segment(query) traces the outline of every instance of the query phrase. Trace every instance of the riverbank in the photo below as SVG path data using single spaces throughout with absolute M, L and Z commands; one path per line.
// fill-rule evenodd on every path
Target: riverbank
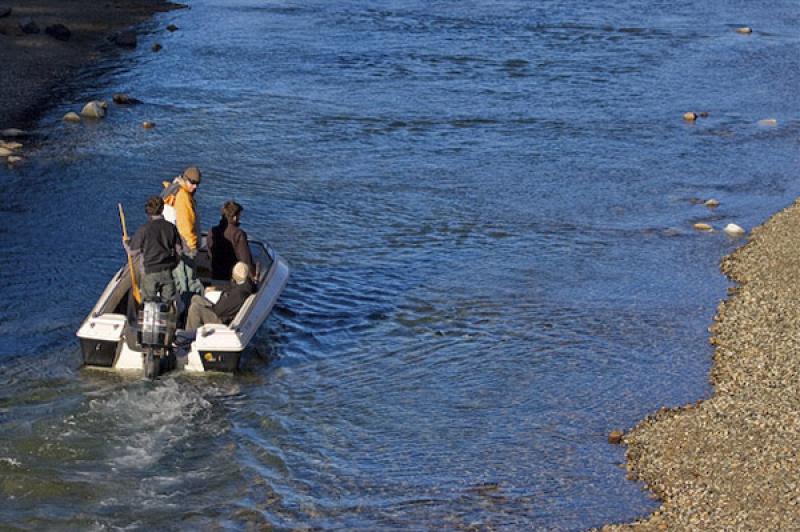
M 723 260 L 721 270 L 739 286 L 730 289 L 731 296 L 719 305 L 710 341 L 716 346 L 711 377 L 716 392 L 710 399 L 677 409 L 664 409 L 646 419 L 624 437 L 630 475 L 643 481 L 664 503 L 654 514 L 633 524 L 607 526 L 602 530 L 705 530 L 758 529 L 777 530 L 795 528 L 800 520 L 800 462 L 796 455 L 800 437 L 800 303 L 800 258 L 795 247 L 800 226 L 800 200 L 754 230 L 748 243 Z
M 109 42 L 108 37 L 132 25 L 145 21 L 156 13 L 184 7 L 164 0 L 115 0 L 111 2 L 96 2 L 92 0 L 28 0 L 0 4 L 0 54 L 3 58 L 4 75 L 0 76 L 0 130 L 8 128 L 28 128 L 37 120 L 51 99 L 53 92 L 64 79 L 106 54 L 114 53 L 117 47 Z M 68 36 L 63 30 L 47 32 L 47 28 L 60 24 L 68 30 Z M 34 26 L 22 27 L 32 21 Z

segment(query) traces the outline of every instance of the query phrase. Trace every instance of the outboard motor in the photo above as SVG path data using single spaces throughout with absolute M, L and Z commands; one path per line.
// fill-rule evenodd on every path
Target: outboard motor
M 162 373 L 175 368 L 175 356 L 172 350 L 172 344 L 176 329 L 176 313 L 172 302 L 154 301 L 145 301 L 137 317 L 138 324 L 137 339 L 143 350 L 143 364 L 145 376 L 150 379 L 154 379 Z

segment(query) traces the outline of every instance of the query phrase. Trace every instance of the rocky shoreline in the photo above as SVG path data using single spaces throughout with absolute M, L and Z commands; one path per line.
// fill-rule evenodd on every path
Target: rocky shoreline
M 800 256 L 794 247 L 800 227 L 800 199 L 753 231 L 748 242 L 722 261 L 721 269 L 735 284 L 728 299 L 720 303 L 711 331 L 715 350 L 710 378 L 716 390 L 712 398 L 676 409 L 662 409 L 644 420 L 621 439 L 627 446 L 629 477 L 643 481 L 663 503 L 653 514 L 634 523 L 604 526 L 603 531 L 638 530 L 785 530 L 797 528 L 800 521 L 800 349 Z
M 0 54 L 3 58 L 4 75 L 0 76 L 0 130 L 30 128 L 40 116 L 60 83 L 70 75 L 106 54 L 112 53 L 119 46 L 130 47 L 130 40 L 112 43 L 113 37 L 133 25 L 147 20 L 155 13 L 185 7 L 165 0 L 112 0 L 108 2 L 96 2 L 92 0 L 29 0 L 6 3 L 0 0 Z

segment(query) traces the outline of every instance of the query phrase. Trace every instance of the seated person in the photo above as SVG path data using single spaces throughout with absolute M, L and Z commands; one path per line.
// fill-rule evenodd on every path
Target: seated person
M 186 327 L 187 332 L 195 331 L 204 324 L 229 324 L 233 319 L 248 297 L 255 292 L 255 286 L 250 278 L 250 270 L 247 264 L 238 261 L 233 268 L 231 283 L 223 288 L 217 302 L 213 303 L 204 297 L 196 295 L 192 297 L 191 303 L 188 312 Z
M 123 239 L 123 244 L 129 254 L 136 255 L 143 266 L 144 273 L 140 276 L 141 293 L 144 300 L 153 300 L 160 294 L 164 301 L 174 298 L 176 290 L 171 271 L 177 266 L 183 247 L 182 241 L 177 230 L 174 225 L 164 219 L 162 215 L 164 204 L 163 200 L 158 196 L 151 196 L 145 204 L 145 211 L 150 219 L 138 229 L 131 239 L 127 240 Z
M 243 206 L 233 201 L 226 201 L 222 208 L 222 216 L 218 225 L 214 227 L 208 232 L 206 242 L 211 261 L 212 279 L 219 280 L 226 280 L 230 278 L 233 267 L 238 262 L 243 262 L 250 268 L 250 272 L 255 276 L 255 266 L 251 254 L 247 235 L 239 226 Z

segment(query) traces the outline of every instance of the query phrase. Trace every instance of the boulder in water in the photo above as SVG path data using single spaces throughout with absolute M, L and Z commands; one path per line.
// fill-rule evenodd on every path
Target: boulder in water
M 608 438 L 608 443 L 616 445 L 622 443 L 622 441 L 624 434 L 621 430 L 614 430 L 609 433 Z
M 709 224 L 705 223 L 696 223 L 692 225 L 695 230 L 709 232 L 713 231 L 713 227 Z
M 13 155 L 14 151 L 10 149 L 6 148 L 0 147 L 0 157 L 7 157 Z
M 83 108 L 80 113 L 81 116 L 89 118 L 95 118 L 97 119 L 105 117 L 105 106 L 102 104 L 105 102 L 95 101 L 89 101 Z
M 145 129 L 150 129 L 155 128 L 156 124 L 154 122 L 148 121 L 146 121 L 142 123 L 142 127 Z
M 173 32 L 178 30 L 178 27 L 174 24 L 169 24 L 166 28 L 168 31 Z
M 7 157 L 7 162 L 12 165 L 20 162 L 24 160 L 24 158 L 20 156 L 11 156 Z
M 693 122 L 697 120 L 698 116 L 695 112 L 687 112 L 683 114 L 683 118 L 684 120 Z
M 0 148 L 4 148 L 12 150 L 17 150 L 23 147 L 23 144 L 22 144 L 18 142 L 0 142 Z
M 80 116 L 77 113 L 73 112 L 68 112 L 63 116 L 63 120 L 69 122 L 80 122 L 81 120 Z
M 740 27 L 735 30 L 737 33 L 744 34 L 751 34 L 753 31 L 751 27 L 744 26 L 746 27 Z
M 731 236 L 741 236 L 745 234 L 745 230 L 741 227 L 736 224 L 730 223 L 725 226 L 723 230 L 725 233 Z
M 721 203 L 717 200 L 712 198 L 705 201 L 704 204 L 707 207 L 712 208 L 716 208 Z
M 778 125 L 778 123 L 776 119 L 771 118 L 769 119 L 763 119 L 758 121 L 758 125 L 763 126 L 773 127 Z

